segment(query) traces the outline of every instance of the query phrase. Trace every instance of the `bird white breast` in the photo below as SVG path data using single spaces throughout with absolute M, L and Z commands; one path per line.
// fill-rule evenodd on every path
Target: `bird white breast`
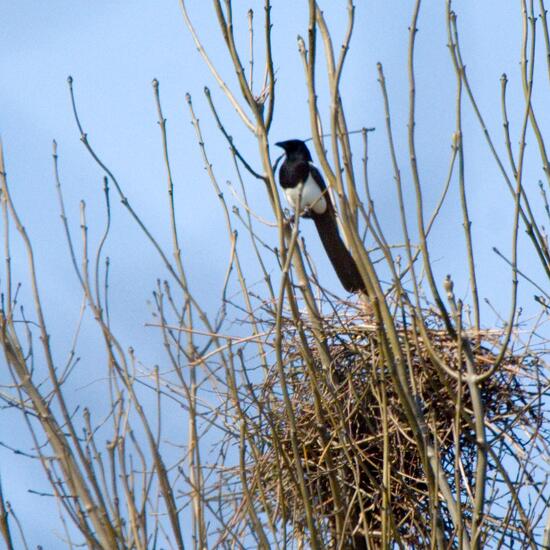
M 322 191 L 318 185 L 309 174 L 308 177 L 304 183 L 300 184 L 293 188 L 288 188 L 284 189 L 285 195 L 292 208 L 296 209 L 300 203 L 301 211 L 305 209 L 309 209 L 318 214 L 322 214 L 326 211 L 327 205 L 326 200 Z

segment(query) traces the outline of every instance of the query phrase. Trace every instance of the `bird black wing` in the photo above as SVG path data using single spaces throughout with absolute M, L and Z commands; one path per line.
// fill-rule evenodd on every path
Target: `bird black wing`
M 326 214 L 335 215 L 335 210 L 332 202 L 331 197 L 324 179 L 321 173 L 317 167 L 313 163 L 309 162 L 309 174 L 316 183 L 320 188 L 324 195 L 325 200 L 327 205 Z
M 322 175 L 317 167 L 311 163 L 307 163 L 309 168 L 309 174 L 321 189 L 323 191 L 327 190 L 327 186 Z

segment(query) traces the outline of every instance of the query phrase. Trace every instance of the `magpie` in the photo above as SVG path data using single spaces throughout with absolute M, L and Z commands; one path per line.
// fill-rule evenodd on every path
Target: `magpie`
M 303 141 L 295 139 L 275 143 L 285 151 L 285 159 L 279 171 L 279 182 L 290 205 L 294 209 L 301 208 L 299 213 L 302 217 L 313 219 L 326 252 L 343 287 L 349 292 L 366 291 L 364 283 L 353 258 L 343 242 L 338 229 L 335 209 L 333 205 L 324 180 L 318 168 L 313 164 L 311 154 Z

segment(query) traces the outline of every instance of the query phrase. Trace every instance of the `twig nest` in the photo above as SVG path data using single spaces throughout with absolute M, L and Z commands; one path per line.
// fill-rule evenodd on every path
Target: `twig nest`
M 307 537 L 306 507 L 299 472 L 301 468 L 312 513 L 327 544 L 334 542 L 337 532 L 348 537 L 348 547 L 364 548 L 365 537 L 375 549 L 384 529 L 408 547 L 423 548 L 431 542 L 432 518 L 424 465 L 412 430 L 399 397 L 389 363 L 385 357 L 379 329 L 367 319 L 356 316 L 352 319 L 340 317 L 326 320 L 327 345 L 332 361 L 329 369 L 324 369 L 319 354 L 314 351 L 307 365 L 294 327 L 290 324 L 283 329 L 285 372 L 292 408 L 291 414 L 281 395 L 281 379 L 275 366 L 262 392 L 271 397 L 262 421 L 264 454 L 250 465 L 250 478 L 256 480 L 257 498 L 269 496 L 276 518 Z M 430 347 L 460 378 L 449 375 L 434 363 L 422 338 L 410 328 L 400 329 L 401 356 L 405 359 L 408 384 L 426 428 L 425 436 L 433 444 L 446 478 L 456 499 L 463 503 L 462 514 L 467 523 L 470 513 L 478 447 L 472 420 L 472 401 L 463 360 L 459 360 L 457 340 L 449 336 L 436 316 L 428 317 Z M 506 356 L 495 373 L 480 384 L 488 444 L 502 463 L 504 455 L 522 452 L 526 437 L 536 436 L 541 420 L 540 391 L 537 387 L 537 371 L 542 365 L 540 358 L 520 351 Z M 466 340 L 473 354 L 477 374 L 493 366 L 502 332 L 497 329 L 469 335 Z M 448 540 L 452 541 L 456 534 L 444 500 L 440 498 L 441 517 Z M 488 502 L 486 508 L 496 529 L 507 512 Z M 497 473 L 495 462 L 489 453 L 489 478 Z M 498 491 L 488 497 L 496 503 Z M 318 349 L 311 340 L 311 350 Z

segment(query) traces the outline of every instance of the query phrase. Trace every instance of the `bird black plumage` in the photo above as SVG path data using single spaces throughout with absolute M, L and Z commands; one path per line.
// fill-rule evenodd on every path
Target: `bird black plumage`
M 279 181 L 288 201 L 294 209 L 300 204 L 300 216 L 313 219 L 326 252 L 343 287 L 349 292 L 366 291 L 365 286 L 354 259 L 342 240 L 338 228 L 335 209 L 333 205 L 324 180 L 318 168 L 313 164 L 311 155 L 304 141 L 294 139 L 275 143 L 285 150 L 286 157 L 279 171 Z

